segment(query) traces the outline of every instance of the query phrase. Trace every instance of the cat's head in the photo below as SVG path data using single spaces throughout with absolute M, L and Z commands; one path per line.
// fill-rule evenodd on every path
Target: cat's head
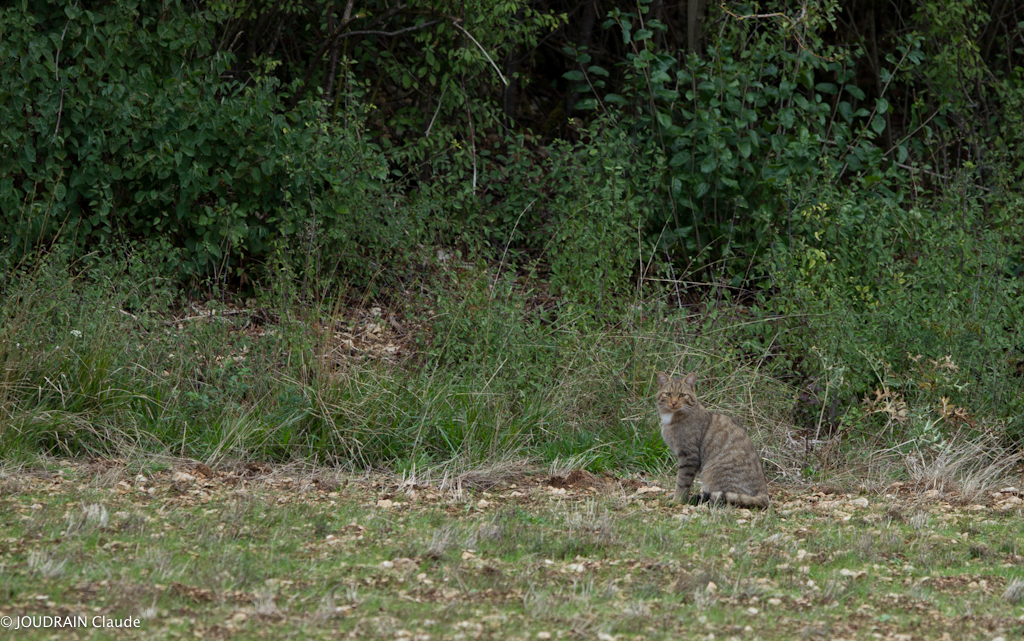
M 658 390 L 656 399 L 659 413 L 663 414 L 673 414 L 679 412 L 688 413 L 698 408 L 699 404 L 695 393 L 696 375 L 691 372 L 683 378 L 673 378 L 662 372 L 657 373 Z

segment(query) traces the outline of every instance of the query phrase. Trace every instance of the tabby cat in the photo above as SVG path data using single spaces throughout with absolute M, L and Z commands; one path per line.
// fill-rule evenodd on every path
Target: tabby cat
M 667 446 L 677 458 L 678 469 L 674 499 L 687 503 L 693 478 L 700 470 L 704 490 L 697 500 L 716 502 L 723 501 L 740 506 L 766 508 L 769 503 L 767 486 L 760 459 L 751 440 L 743 427 L 728 415 L 710 413 L 702 405 L 695 395 L 696 374 L 692 373 L 681 379 L 659 372 L 657 376 L 658 385 L 657 406 L 661 421 L 661 434 Z

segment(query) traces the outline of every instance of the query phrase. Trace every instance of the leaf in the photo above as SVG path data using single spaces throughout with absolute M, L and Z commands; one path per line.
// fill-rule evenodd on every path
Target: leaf
M 737 147 L 741 156 L 744 158 L 748 158 L 752 152 L 752 148 L 750 140 L 746 138 L 739 140 Z
M 633 39 L 637 41 L 641 41 L 649 39 L 653 36 L 653 31 L 646 29 L 638 29 L 633 37 Z
M 672 167 L 678 167 L 689 163 L 691 155 L 688 151 L 678 151 L 671 159 L 669 165 Z
M 876 98 L 876 106 L 878 114 L 885 114 L 888 110 L 889 104 L 886 99 L 882 98 Z
M 614 93 L 610 93 L 605 95 L 605 101 L 612 103 L 625 105 L 628 101 L 620 95 Z
M 872 120 L 871 127 L 877 134 L 881 134 L 885 130 L 886 124 L 885 119 L 880 115 L 876 115 Z
M 700 163 L 700 169 L 702 173 L 708 174 L 712 172 L 716 169 L 718 165 L 717 160 L 714 155 L 709 155 Z
M 844 90 L 859 100 L 865 99 L 865 94 L 860 88 L 855 85 L 844 85 Z
M 67 188 L 63 183 L 59 183 L 55 186 L 54 193 L 54 197 L 56 201 L 61 202 L 65 199 Z
M 608 71 L 601 67 L 596 65 L 593 65 L 588 68 L 588 70 L 590 73 L 607 77 L 610 75 Z
M 563 74 L 563 78 L 571 81 L 578 82 L 582 82 L 586 80 L 586 76 L 584 75 L 582 71 L 576 70 L 571 70 Z

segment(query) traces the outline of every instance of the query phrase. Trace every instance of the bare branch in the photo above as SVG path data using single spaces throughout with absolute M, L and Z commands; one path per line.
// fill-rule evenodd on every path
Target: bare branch
M 376 35 L 390 37 L 413 31 L 420 30 L 434 25 L 441 21 L 438 20 L 433 21 L 391 32 L 372 30 L 353 31 L 342 34 L 338 37 L 339 40 L 345 38 L 360 35 Z
M 506 87 L 509 83 L 498 67 L 477 40 L 456 21 L 453 21 L 452 24 L 470 39 L 480 50 L 485 56 L 497 73 L 499 77 Z

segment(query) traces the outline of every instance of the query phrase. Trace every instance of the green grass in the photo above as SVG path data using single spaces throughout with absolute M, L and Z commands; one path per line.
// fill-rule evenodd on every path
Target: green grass
M 638 481 L 599 479 L 596 487 L 550 488 L 542 475 L 492 476 L 487 490 L 458 489 L 451 483 L 390 477 L 240 466 L 208 477 L 172 480 L 172 465 L 154 460 L 129 469 L 117 462 L 78 463 L 56 460 L 32 471 L 9 469 L 0 476 L 0 566 L 3 594 L 0 616 L 78 615 L 141 618 L 137 632 L 78 629 L 77 638 L 169 637 L 431 639 L 505 638 L 696 639 L 890 638 L 963 639 L 1017 638 L 1023 633 L 1024 515 L 1002 495 L 984 505 L 956 504 L 894 487 L 886 493 L 823 493 L 812 488 L 773 486 L 773 507 L 766 512 L 676 505 Z M 21 630 L 16 639 L 49 638 L 51 630 Z M 667 486 L 668 475 L 647 477 L 646 484 Z
M 655 370 L 699 370 L 705 402 L 740 416 L 764 442 L 786 421 L 795 392 L 759 359 L 737 352 L 720 331 L 702 337 L 696 318 L 654 299 L 599 322 L 585 310 L 530 308 L 531 291 L 509 279 L 493 286 L 489 274 L 471 269 L 440 284 L 437 292 L 386 306 L 342 299 L 309 307 L 271 294 L 243 302 L 138 303 L 101 280 L 69 277 L 69 267 L 45 262 L 34 275 L 23 276 L 0 305 L 0 459 L 29 460 L 40 452 L 69 456 L 129 456 L 136 452 L 187 457 L 213 464 L 225 459 L 310 460 L 355 469 L 387 467 L 396 471 L 440 465 L 455 460 L 478 463 L 511 456 L 549 463 L 571 458 L 593 470 L 662 470 L 668 454 L 649 422 Z M 771 456 L 780 467 L 792 465 L 781 450 Z

